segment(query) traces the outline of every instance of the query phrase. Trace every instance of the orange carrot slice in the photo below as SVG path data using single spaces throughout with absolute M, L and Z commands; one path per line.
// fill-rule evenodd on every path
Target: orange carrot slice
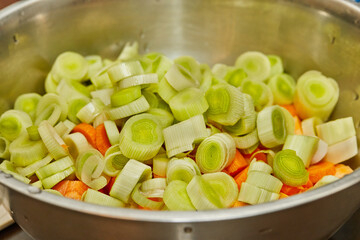
M 309 178 L 312 183 L 312 184 L 316 184 L 321 178 L 327 175 L 335 175 L 336 171 L 336 169 L 334 164 L 330 162 L 323 161 L 323 162 L 318 163 L 309 167 L 308 170 L 309 174 Z
M 78 180 L 63 180 L 54 186 L 52 189 L 59 191 L 63 196 L 68 197 L 79 200 L 83 194 L 89 187 L 85 184 L 82 182 Z M 77 197 L 80 196 L 80 198 Z
M 289 111 L 289 113 L 293 116 L 297 116 L 297 113 L 295 108 L 294 105 L 279 105 Z
M 73 133 L 78 132 L 84 135 L 87 140 L 92 146 L 96 148 L 96 133 L 95 129 L 92 125 L 85 123 L 81 123 L 77 125 L 76 125 L 72 131 Z
M 293 116 L 295 124 L 295 134 L 298 135 L 303 135 L 303 133 L 301 125 L 301 121 L 299 117 L 297 116 Z
M 109 141 L 104 124 L 101 124 L 97 126 L 95 130 L 96 132 L 96 147 L 104 156 L 108 148 L 112 146 L 110 142 Z
M 246 202 L 236 201 L 232 207 L 233 208 L 241 207 L 249 205 L 250 204 L 244 203 Z
M 245 158 L 242 155 L 237 149 L 236 152 L 236 153 L 234 158 L 231 164 L 225 170 L 229 175 L 234 176 L 240 172 L 242 170 L 249 165 Z
M 248 173 L 249 166 L 247 167 L 235 176 L 234 179 L 236 182 L 238 186 L 239 191 L 241 187 L 241 185 L 242 183 L 246 181 L 247 177 L 247 173 Z
M 337 176 L 335 177 L 341 178 L 348 174 L 352 173 L 354 171 L 351 169 L 352 168 L 343 164 L 338 164 L 334 166 L 336 171 L 334 176 Z

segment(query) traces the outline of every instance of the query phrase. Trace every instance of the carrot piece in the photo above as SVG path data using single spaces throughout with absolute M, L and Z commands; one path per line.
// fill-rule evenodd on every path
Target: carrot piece
M 307 169 L 309 173 L 309 178 L 312 183 L 312 184 L 316 184 L 321 178 L 327 175 L 335 175 L 336 171 L 335 166 L 333 163 L 324 161 L 322 162 L 321 162 L 311 166 Z
M 297 116 L 297 113 L 295 108 L 294 105 L 279 105 L 289 111 L 289 113 L 293 116 Z
M 104 156 L 108 148 L 112 146 L 110 142 L 109 141 L 105 128 L 104 124 L 101 124 L 97 126 L 95 130 L 96 132 L 96 147 Z
M 92 125 L 85 123 L 80 123 L 74 127 L 72 131 L 73 133 L 78 132 L 84 135 L 88 142 L 95 148 L 96 148 L 96 133 L 95 129 Z
M 298 135 L 303 135 L 303 133 L 301 125 L 301 121 L 299 117 L 295 115 L 296 116 L 293 116 L 295 123 L 295 134 Z
M 241 185 L 242 183 L 246 181 L 248 171 L 249 167 L 248 165 L 247 167 L 235 176 L 234 179 L 236 182 L 238 186 L 239 191 L 241 187 Z
M 281 199 L 289 197 L 289 196 L 284 193 L 280 192 L 280 196 L 279 199 Z
M 165 176 L 160 176 L 153 173 L 153 178 L 165 178 Z
M 242 170 L 249 165 L 245 158 L 242 155 L 237 149 L 236 152 L 236 153 L 234 158 L 231 164 L 224 170 L 227 171 L 229 175 L 234 176 L 240 172 Z
M 236 201 L 232 207 L 233 208 L 241 207 L 249 205 L 249 204 L 246 203 L 241 201 Z
M 152 209 L 145 207 L 141 207 L 143 206 L 138 205 L 138 209 L 145 210 L 153 211 L 152 210 Z
M 339 177 L 337 178 L 341 178 L 348 174 L 352 173 L 353 171 L 350 167 L 343 164 L 338 164 L 334 166 L 336 171 L 334 176 Z
M 54 186 L 52 189 L 59 191 L 63 196 L 68 197 L 75 199 L 81 199 L 82 194 L 89 188 L 87 185 L 82 182 L 78 180 L 63 180 Z M 80 197 L 80 198 L 77 197 L 81 196 Z
M 295 195 L 296 194 L 301 193 L 307 190 L 313 186 L 312 181 L 311 183 L 310 178 L 307 183 L 304 185 L 296 187 L 291 186 L 284 184 L 283 185 L 280 192 L 285 194 L 289 196 Z

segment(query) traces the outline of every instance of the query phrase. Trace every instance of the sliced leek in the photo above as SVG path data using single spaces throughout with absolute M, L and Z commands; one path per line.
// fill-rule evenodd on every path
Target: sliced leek
M 164 205 L 165 204 L 161 201 L 155 201 L 148 198 L 142 193 L 140 189 L 141 183 L 138 183 L 135 187 L 131 195 L 132 200 L 139 205 L 145 208 L 151 209 L 154 210 L 161 210 Z
M 259 81 L 245 80 L 244 80 L 241 85 L 240 90 L 244 93 L 249 94 L 252 98 L 253 99 L 256 110 L 259 111 L 263 109 L 265 107 L 272 105 L 274 97 L 272 92 L 269 86 L 264 83 Z
M 163 200 L 165 204 L 168 208 L 169 210 L 186 211 L 196 210 L 189 197 L 186 189 L 187 187 L 187 183 L 179 180 L 174 180 L 169 183 L 164 192 Z
M 317 145 L 317 147 L 316 152 L 314 154 L 311 160 L 311 161 L 310 165 L 315 164 L 319 162 L 324 158 L 328 151 L 328 144 L 322 140 L 320 138 Z
M 94 204 L 102 205 L 112 207 L 124 207 L 125 205 L 123 202 L 117 199 L 107 195 L 98 191 L 92 190 L 94 189 L 89 188 L 83 195 L 82 197 L 82 201 Z
M 36 93 L 26 93 L 17 97 L 15 102 L 14 105 L 14 109 L 16 110 L 20 110 L 25 112 L 28 113 L 32 120 L 36 119 L 35 118 L 36 108 L 38 103 L 42 96 Z
M 64 52 L 57 57 L 54 64 L 52 68 L 53 77 L 59 82 L 62 79 L 70 79 L 79 81 L 83 80 L 86 75 L 88 70 L 88 66 L 87 62 L 84 57 L 77 53 L 73 52 Z
M 9 149 L 10 143 L 6 138 L 2 137 L 0 137 L 0 158 L 5 159 L 9 159 L 10 155 Z
M 42 184 L 45 189 L 49 189 L 56 185 L 58 183 L 71 175 L 75 172 L 75 168 L 76 167 L 72 166 L 63 171 L 55 173 L 55 174 L 41 180 Z
M 150 106 L 145 97 L 141 95 L 141 97 L 135 100 L 128 104 L 115 108 L 109 109 L 108 114 L 111 120 L 115 120 L 120 119 L 144 112 L 148 110 L 149 110 Z
M 160 177 L 164 177 L 166 176 L 166 172 L 168 164 L 170 160 L 166 155 L 167 154 L 159 154 L 153 158 L 153 167 L 152 165 L 153 173 L 156 175 Z
M 274 99 L 274 104 L 280 104 L 278 105 L 285 104 L 292 104 L 294 96 L 296 85 L 295 81 L 290 75 L 282 73 L 283 74 L 278 74 L 273 76 L 269 81 L 268 85 L 270 88 L 272 92 Z
M 129 160 L 130 159 L 125 156 L 119 151 L 105 156 L 105 162 L 104 173 L 108 175 L 109 176 L 114 177 L 118 175 L 118 174 L 124 167 Z
M 145 86 L 145 85 L 158 83 L 158 75 L 154 73 L 149 73 L 151 74 L 146 74 L 138 75 L 126 78 L 122 80 L 118 83 L 118 88 L 121 89 L 125 89 L 130 87 L 139 86 Z
M 35 171 L 37 177 L 41 180 L 53 175 L 66 169 L 74 165 L 74 163 L 73 161 L 69 156 L 62 158 L 44 166 Z M 52 159 L 50 155 L 48 158 Z
M 270 76 L 271 72 L 271 65 L 270 61 L 267 56 L 262 53 L 253 51 L 249 51 L 244 53 L 238 57 L 235 63 L 235 66 L 244 69 L 248 76 L 251 80 L 259 81 L 263 81 L 265 80 Z
M 187 69 L 181 65 L 177 64 L 173 64 L 171 68 L 169 69 L 165 75 L 165 77 L 170 86 L 177 91 L 180 91 L 186 88 L 193 87 L 198 87 L 199 83 L 197 79 L 190 73 L 188 69 Z
M 328 150 L 326 155 L 325 156 L 324 160 L 327 161 L 337 164 L 347 160 L 357 155 L 358 153 L 357 140 L 356 136 L 354 136 L 347 139 L 332 145 L 328 146 Z
M 346 117 L 348 118 L 343 118 L 327 122 L 316 126 L 318 136 L 328 144 L 330 145 L 335 144 L 351 137 L 356 135 L 355 127 L 354 125 L 353 118 L 351 117 Z
M 173 116 L 169 111 L 159 108 L 151 108 L 146 112 L 153 115 L 158 118 L 158 119 L 162 125 L 163 129 L 164 128 L 168 127 L 172 125 L 174 121 L 174 117 Z
M 144 72 L 142 67 L 139 61 L 130 61 L 128 62 L 118 63 L 110 67 L 107 72 L 108 73 L 110 78 L 114 83 L 119 81 L 125 78 L 130 77 L 137 75 L 143 74 Z
M 90 144 L 88 142 L 84 135 L 78 132 L 76 132 L 65 136 L 63 139 L 65 143 L 68 148 L 68 150 L 73 159 L 76 159 L 81 152 L 86 151 L 92 148 Z
M 303 132 L 303 135 L 310 136 L 317 136 L 316 130 L 316 126 L 323 123 L 323 122 L 320 118 L 316 117 L 313 117 L 305 119 L 301 122 L 301 128 Z
M 252 160 L 249 166 L 249 168 L 248 173 L 252 171 L 257 171 L 266 173 L 271 174 L 273 171 L 271 166 L 262 161 L 256 161 L 256 159 Z
M 200 170 L 199 168 L 192 159 L 185 157 L 187 158 L 179 158 L 181 159 L 176 158 L 172 158 L 167 165 L 166 175 L 167 183 L 169 183 L 174 180 L 180 180 L 189 183 L 194 176 L 200 175 Z
M 271 67 L 270 76 L 269 76 L 270 78 L 276 75 L 281 74 L 282 74 L 284 70 L 282 60 L 279 56 L 273 55 L 269 55 L 267 56 L 270 62 Z
M 104 121 L 104 124 L 105 128 L 109 141 L 112 144 L 110 145 L 114 145 L 118 143 L 119 143 L 119 134 L 120 134 L 116 124 L 114 121 L 106 120 L 108 121 Z
M 13 141 L 14 140 L 23 133 L 27 132 L 26 131 L 26 128 L 31 126 L 32 125 L 32 121 L 29 115 L 19 110 L 8 110 L 1 115 L 0 120 L 0 134 L 9 141 Z
M 253 131 L 245 135 L 241 136 L 234 136 L 233 138 L 238 149 L 248 149 L 255 145 L 255 144 L 259 143 L 259 140 L 258 133 L 257 129 L 254 129 Z
M 141 97 L 141 87 L 139 86 L 135 86 L 120 90 L 116 92 L 111 95 L 111 103 L 112 107 L 117 107 L 122 106 L 128 104 Z
M 267 173 L 263 172 L 255 171 L 251 171 L 248 175 L 246 181 L 248 183 L 252 185 L 271 192 L 278 193 L 279 193 L 282 187 L 283 183 L 277 178 Z M 275 168 L 274 171 L 275 173 Z
M 322 177 L 314 186 L 313 188 L 315 189 L 316 188 L 326 185 L 335 181 L 339 180 L 339 178 L 335 176 L 329 175 Z
M 293 150 L 295 151 L 297 156 L 300 157 L 304 164 L 306 168 L 310 165 L 312 159 L 316 151 L 318 146 L 319 138 L 315 137 L 299 135 L 288 135 L 283 146 L 283 149 L 288 149 Z
M 19 172 L 19 174 L 23 176 L 28 177 L 32 176 L 36 171 L 45 166 L 49 164 L 53 159 L 51 155 L 48 155 L 42 159 L 35 162 L 25 167 L 19 167 L 15 169 Z

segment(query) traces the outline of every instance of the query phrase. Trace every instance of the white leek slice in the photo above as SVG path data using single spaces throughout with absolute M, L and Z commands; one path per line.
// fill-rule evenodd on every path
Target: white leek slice
M 238 197 L 239 193 L 238 187 L 234 179 L 229 175 L 223 172 L 218 172 L 214 173 L 207 173 L 203 175 L 202 176 L 205 181 L 210 184 L 210 185 L 215 191 L 219 196 L 222 203 L 222 204 L 225 208 L 230 207 L 234 204 Z
M 82 201 L 89 203 L 101 205 L 105 206 L 116 207 L 124 207 L 125 205 L 123 202 L 117 199 L 107 195 L 98 191 L 92 190 L 94 189 L 89 188 L 83 195 L 82 197 Z
M 204 180 L 202 176 L 194 176 L 188 185 L 186 189 L 189 197 L 192 203 L 197 210 L 202 210 L 217 209 L 222 208 L 224 207 L 220 199 L 220 198 L 219 194 L 215 191 L 209 183 Z
M 76 125 L 76 124 L 68 120 L 64 120 L 66 121 L 60 122 L 54 127 L 55 131 L 59 134 L 59 136 L 63 137 L 69 134 L 71 134 L 70 133 Z
M 90 92 L 92 98 L 97 98 L 101 100 L 105 106 L 112 104 L 111 103 L 111 96 L 114 92 L 114 89 L 112 88 L 104 88 L 106 89 L 102 89 Z
M 95 89 L 99 90 L 100 89 L 108 89 L 113 87 L 113 84 L 110 78 L 108 73 L 106 71 L 105 73 L 94 75 L 96 76 L 91 77 L 91 79 L 90 79 L 95 88 Z
M 56 185 L 58 183 L 71 175 L 75 172 L 75 168 L 76 167 L 72 166 L 63 171 L 55 173 L 55 174 L 41 180 L 42 184 L 44 188 L 45 189 L 49 189 Z
M 274 104 L 280 104 L 278 105 L 285 104 L 292 104 L 294 96 L 296 85 L 295 81 L 290 75 L 283 73 L 280 74 L 274 75 L 274 76 L 270 78 L 268 85 L 270 88 L 273 94 L 274 100 Z
M 174 117 L 173 116 L 169 111 L 159 108 L 151 108 L 146 112 L 153 115 L 158 118 L 161 123 L 163 128 L 165 128 L 171 126 L 174 121 Z
M 39 116 L 46 108 L 52 104 L 55 104 L 59 106 L 61 110 L 60 121 L 64 121 L 66 118 L 68 114 L 68 106 L 66 102 L 66 99 L 64 99 L 58 95 L 53 93 L 48 93 L 44 95 L 43 95 L 41 99 L 39 101 L 36 110 L 36 116 Z
M 320 139 L 319 139 L 317 147 L 317 149 L 311 160 L 311 165 L 319 162 L 324 158 L 327 153 L 328 149 L 328 144 L 322 140 Z
M 114 83 L 119 81 L 125 78 L 137 75 L 143 74 L 143 69 L 139 61 L 130 61 L 128 62 L 118 63 L 110 67 L 107 72 L 108 73 L 110 78 Z
M 165 142 L 165 146 L 168 157 L 171 157 L 183 152 L 189 151 L 193 149 L 193 144 L 195 141 L 202 140 L 210 135 L 208 131 L 207 131 L 203 115 L 198 115 L 168 127 L 163 130 L 163 134 Z
M 333 182 L 339 180 L 339 178 L 335 176 L 331 175 L 328 175 L 323 177 L 314 185 L 313 189 L 314 187 L 314 189 L 325 185 Z
M 117 60 L 123 61 L 127 61 L 131 60 L 136 59 L 139 57 L 139 45 L 137 41 L 133 42 L 126 42 L 126 43 L 118 57 Z
M 331 121 L 321 124 L 317 125 L 316 127 L 319 138 L 320 138 L 325 141 L 328 145 L 332 145 L 340 142 L 351 137 L 356 135 L 353 119 L 352 117 L 345 117 L 347 118 L 343 118 Z
M 0 165 L 0 170 L 5 173 L 12 175 L 14 178 L 27 184 L 29 184 L 31 180 L 21 175 L 16 172 L 15 167 L 10 161 L 6 160 L 4 160 Z
M 316 117 L 313 117 L 305 119 L 301 122 L 301 128 L 303 132 L 303 135 L 310 136 L 317 136 L 316 130 L 316 126 L 323 123 L 323 122 L 320 118 Z
M 283 184 L 280 180 L 273 176 L 264 172 L 254 171 L 253 171 L 249 173 L 247 177 L 246 182 L 257 187 L 264 189 L 271 192 L 279 193 L 283 185 Z
M 172 158 L 169 162 L 167 166 L 166 176 L 167 182 L 168 183 L 169 183 L 174 180 L 180 180 L 189 183 L 194 176 L 199 175 L 200 175 L 200 170 L 199 168 L 192 159 L 186 157 L 184 158 L 179 158 L 181 159 L 176 158 Z
M 37 115 L 34 123 L 35 125 L 39 125 L 42 121 L 46 120 L 53 126 L 58 122 L 59 122 L 61 115 L 61 111 L 60 106 L 59 106 L 56 104 L 52 104 L 50 105 L 44 109 L 44 111 Z
M 118 199 L 126 203 L 128 203 L 131 193 L 135 187 L 138 182 L 143 182 L 143 181 L 151 178 L 151 167 L 144 164 L 135 160 L 131 159 L 127 163 L 123 169 L 116 178 L 116 179 L 110 191 L 109 195 Z
M 187 69 L 181 65 L 177 64 L 173 64 L 171 68 L 169 69 L 165 75 L 165 77 L 170 86 L 177 91 L 180 91 L 186 88 L 193 87 L 198 87 L 199 83 L 197 79 L 190 73 L 188 69 Z
M 271 72 L 271 65 L 270 61 L 267 56 L 260 52 L 250 51 L 244 53 L 238 57 L 235 63 L 235 66 L 244 69 L 248 76 L 251 80 L 259 81 L 263 81 L 265 80 L 270 76 Z
M 73 161 L 69 156 L 62 158 L 44 166 L 35 171 L 37 177 L 41 180 L 53 175 L 59 172 L 63 171 L 68 168 L 74 165 L 74 163 Z M 51 157 L 51 156 L 49 158 L 53 159 Z
M 269 174 L 271 174 L 273 171 L 271 166 L 262 161 L 258 161 L 255 159 L 253 159 L 250 164 L 249 166 L 248 173 L 252 171 L 256 171 L 263 172 Z
M 38 130 L 41 137 L 44 143 L 44 144 L 50 153 L 54 158 L 56 160 L 60 158 L 64 157 L 69 154 L 68 153 L 67 149 L 64 148 L 65 144 L 65 143 L 61 137 L 59 136 L 55 130 L 47 121 L 44 121 L 40 123 Z
M 339 96 L 339 87 L 337 83 L 334 79 L 328 78 L 321 73 L 317 71 L 308 71 L 301 76 L 297 81 L 297 85 L 294 97 L 294 105 L 296 109 L 297 113 L 301 119 L 304 119 L 312 117 L 318 117 L 324 121 L 328 119 L 336 104 L 338 100 Z
M 183 56 L 176 58 L 174 61 L 174 63 L 182 66 L 183 67 L 194 77 L 195 81 L 200 83 L 201 77 L 201 72 L 200 65 L 197 60 L 190 56 Z
M 125 156 L 119 151 L 106 155 L 105 158 L 105 162 L 104 173 L 110 176 L 114 177 L 118 175 L 118 174 L 124 167 L 129 160 L 130 159 Z
M 250 148 L 256 144 L 260 142 L 259 141 L 258 133 L 257 129 L 254 129 L 253 131 L 243 136 L 239 136 L 233 137 L 234 140 L 237 148 L 242 149 L 246 149 Z
M 85 57 L 86 63 L 87 61 L 88 69 L 86 79 L 91 79 L 91 77 L 95 76 L 104 66 L 103 67 L 103 62 L 101 56 L 97 55 L 90 55 Z
M 53 74 L 50 72 L 49 72 L 45 80 L 44 86 L 45 88 L 46 93 L 56 93 L 56 89 L 58 84 L 58 80 L 57 82 L 53 77 Z
M 357 155 L 358 153 L 358 149 L 356 136 L 354 136 L 347 139 L 332 145 L 330 145 L 329 144 L 327 153 L 324 159 L 326 161 L 331 162 L 335 164 L 337 164 L 347 160 Z
M 166 180 L 165 178 L 153 178 L 155 179 L 151 179 L 144 181 L 141 185 L 141 191 L 146 192 L 157 190 L 163 190 L 165 189 L 167 185 Z
M 4 159 L 8 159 L 10 156 L 9 147 L 10 143 L 6 138 L 2 137 L 0 137 L 0 158 Z
M 241 185 L 240 193 L 239 194 L 238 201 L 239 201 L 254 205 L 257 204 L 261 194 L 261 189 L 260 188 L 246 182 L 243 182 Z
M 77 81 L 65 79 L 62 79 L 59 83 L 56 90 L 56 91 L 60 97 L 61 96 L 62 98 L 67 100 L 73 98 L 79 98 L 83 97 L 86 98 L 90 98 L 90 93 L 87 87 Z
M 84 135 L 78 132 L 67 135 L 63 139 L 65 143 L 68 147 L 68 150 L 71 156 L 75 159 L 76 159 L 81 152 L 86 151 L 92 148 L 90 144 L 88 142 Z
M 161 202 L 148 199 L 140 190 L 141 183 L 138 183 L 135 187 L 131 195 L 132 200 L 136 203 L 142 207 L 154 210 L 161 210 L 164 205 L 164 204 L 161 200 Z
M 149 73 L 151 74 L 146 74 L 138 75 L 126 78 L 122 80 L 118 83 L 118 87 L 119 89 L 123 89 L 135 86 L 143 86 L 149 84 L 153 84 L 158 83 L 158 75 L 155 73 Z
M 170 210 L 187 211 L 196 210 L 196 209 L 193 205 L 189 197 L 186 189 L 187 187 L 187 183 L 179 180 L 174 180 L 168 184 L 164 192 L 163 200 L 165 204 L 169 209 Z
M 33 175 L 37 170 L 45 166 L 50 163 L 53 159 L 51 155 L 47 155 L 46 157 L 31 164 L 23 168 L 21 167 L 16 168 L 16 169 L 19 173 L 20 174 L 25 177 L 29 177 Z
M 165 77 L 161 79 L 158 85 L 158 93 L 161 98 L 167 103 L 169 103 L 169 102 L 173 96 L 175 96 L 177 92 L 169 83 Z
M 32 125 L 32 121 L 29 115 L 19 110 L 8 110 L 1 115 L 0 120 L 0 134 L 9 141 L 12 141 L 17 138 L 21 134 L 26 132 L 26 128 L 31 126 Z
M 69 106 L 68 115 L 68 119 L 76 124 L 77 124 L 81 123 L 80 119 L 78 119 L 77 115 L 80 110 L 87 105 L 90 101 L 88 98 L 73 98 L 68 101 L 68 108 Z
M 159 154 L 153 158 L 153 173 L 158 176 L 160 177 L 164 177 L 166 176 L 166 172 L 168 164 L 168 162 L 171 160 L 165 155 L 167 154 Z
M 235 135 L 243 135 L 248 134 L 254 130 L 256 126 L 256 121 L 257 115 L 255 111 L 250 115 L 245 117 L 240 118 L 240 119 L 237 123 L 232 126 L 224 126 L 224 129 L 229 132 Z
M 163 78 L 165 74 L 173 64 L 173 61 L 167 57 L 159 53 L 154 52 L 156 53 L 151 53 L 147 54 L 140 59 L 141 63 L 146 73 L 155 73 L 157 74 L 159 79 Z
M 276 75 L 283 73 L 284 69 L 283 65 L 282 60 L 279 56 L 275 55 L 267 55 L 268 58 L 270 62 L 271 67 L 270 76 L 269 76 L 270 78 Z
M 110 145 L 114 145 L 118 143 L 119 143 L 119 131 L 115 122 L 110 120 L 106 120 L 108 121 L 104 121 L 104 125 L 109 141 L 112 144 Z
M 92 123 L 97 116 L 103 111 L 104 107 L 103 103 L 98 99 L 93 99 L 93 100 L 80 109 L 77 113 L 76 116 L 82 122 L 88 123 Z
M 115 108 L 109 109 L 108 114 L 111 120 L 115 120 L 120 119 L 144 112 L 148 110 L 149 110 L 150 106 L 145 97 L 141 95 L 141 97 L 126 105 Z
M 70 79 L 79 81 L 83 80 L 87 73 L 88 69 L 88 67 L 87 62 L 84 57 L 77 53 L 73 52 L 64 52 L 57 57 L 54 64 L 53 65 L 52 70 L 53 76 L 58 82 L 62 79 Z
M 155 156 L 159 152 L 160 148 L 164 141 L 161 124 L 158 119 L 154 116 L 148 113 L 144 113 L 132 117 L 127 120 L 123 128 L 120 133 L 119 140 L 120 138 L 119 145 L 121 151 L 126 157 L 135 159 L 141 161 L 149 160 Z
M 38 103 L 42 96 L 37 93 L 26 93 L 17 97 L 14 104 L 14 109 L 16 110 L 20 110 L 25 112 L 28 113 L 32 120 L 36 119 L 35 118 L 36 108 Z
M 304 164 L 306 168 L 308 168 L 314 155 L 316 151 L 318 146 L 319 138 L 315 137 L 300 135 L 287 135 L 285 142 L 282 149 L 290 149 L 295 151 L 297 156 L 300 157 Z
M 264 107 L 271 106 L 273 103 L 274 97 L 272 92 L 269 86 L 262 82 L 258 81 L 254 81 L 247 79 L 242 82 L 242 83 L 240 88 L 241 92 L 248 94 L 251 96 L 254 102 L 255 107 L 257 111 L 261 111 Z

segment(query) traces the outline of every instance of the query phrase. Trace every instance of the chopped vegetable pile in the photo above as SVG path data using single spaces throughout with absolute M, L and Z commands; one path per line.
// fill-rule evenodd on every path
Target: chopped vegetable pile
M 116 207 L 127 207 L 151 210 L 202 210 L 237 207 L 273 201 L 316 188 L 336 180 L 353 171 L 350 167 L 341 163 L 356 155 L 358 150 L 355 130 L 352 117 L 327 121 L 339 98 L 339 88 L 337 82 L 317 71 L 308 71 L 296 80 L 284 71 L 281 57 L 253 51 L 244 53 L 237 58 L 234 66 L 216 64 L 211 68 L 189 56 L 184 56 L 172 60 L 159 53 L 138 54 L 138 43 L 126 44 L 117 60 L 113 61 L 93 55 L 84 57 L 76 52 L 65 52 L 57 57 L 45 81 L 46 94 L 27 93 L 18 97 L 13 108 L 0 116 L 0 157 L 4 159 L 0 165 L 0 170 L 11 174 L 19 180 L 50 192 L 86 202 Z

